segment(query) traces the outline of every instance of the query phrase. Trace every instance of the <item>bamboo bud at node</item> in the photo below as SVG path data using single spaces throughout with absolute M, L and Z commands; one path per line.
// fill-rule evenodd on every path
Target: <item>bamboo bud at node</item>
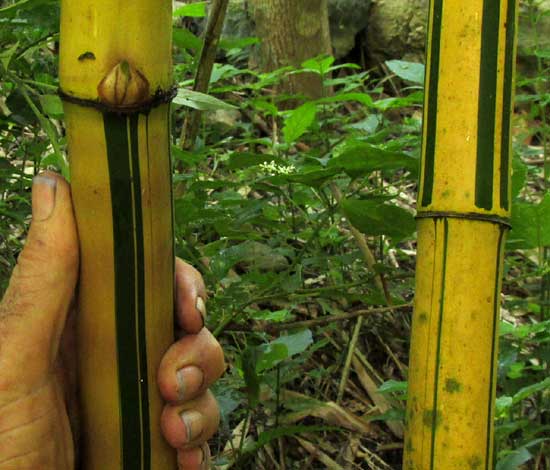
M 124 107 L 137 105 L 147 100 L 149 96 L 149 83 L 143 74 L 126 61 L 121 61 L 105 76 L 98 86 L 98 93 L 99 97 L 102 102 L 112 106 L 120 106 Z

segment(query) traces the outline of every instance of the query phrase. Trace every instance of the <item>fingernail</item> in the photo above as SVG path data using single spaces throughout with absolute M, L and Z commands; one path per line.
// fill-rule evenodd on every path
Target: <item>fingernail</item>
M 203 419 L 201 413 L 193 410 L 185 411 L 180 414 L 180 416 L 186 429 L 186 436 L 187 442 L 190 442 L 198 437 L 202 433 L 203 429 Z
M 204 324 L 206 316 L 206 306 L 204 301 L 202 297 L 197 297 L 196 304 L 196 308 L 200 314 L 203 320 L 203 324 Z
M 200 447 L 201 452 L 200 469 L 203 470 L 208 470 L 209 466 L 209 460 L 208 444 L 206 443 Z
M 204 374 L 202 370 L 195 366 L 187 366 L 177 371 L 176 374 L 178 386 L 178 395 L 180 400 L 183 400 L 195 394 L 202 387 L 204 380 Z
M 33 177 L 32 198 L 32 218 L 36 221 L 45 221 L 51 216 L 55 207 L 57 181 L 55 177 L 50 176 L 47 174 L 41 174 Z

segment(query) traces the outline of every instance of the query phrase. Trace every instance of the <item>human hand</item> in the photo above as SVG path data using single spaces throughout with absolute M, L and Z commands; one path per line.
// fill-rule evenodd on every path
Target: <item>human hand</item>
M 67 403 L 75 402 L 68 386 L 74 373 L 63 359 L 74 355 L 74 341 L 67 317 L 71 308 L 78 276 L 78 239 L 68 184 L 58 175 L 47 173 L 35 178 L 32 197 L 33 218 L 25 247 L 12 274 L 8 288 L 0 304 L 0 470 L 74 470 L 75 462 L 74 441 L 67 410 Z M 181 469 L 200 470 L 208 468 L 208 447 L 205 441 L 217 431 L 219 419 L 217 403 L 208 388 L 224 371 L 223 351 L 217 341 L 203 326 L 204 302 L 206 296 L 204 284 L 199 273 L 181 260 L 176 260 L 176 319 L 185 336 L 168 349 L 158 370 L 158 385 L 166 404 L 161 420 L 161 428 L 166 439 L 178 452 L 178 462 Z

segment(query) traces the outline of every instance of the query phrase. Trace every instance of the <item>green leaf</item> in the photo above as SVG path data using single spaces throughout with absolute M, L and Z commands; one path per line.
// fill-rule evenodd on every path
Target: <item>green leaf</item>
M 0 18 L 10 18 L 15 16 L 18 12 L 26 10 L 34 9 L 40 6 L 47 5 L 54 5 L 58 4 L 58 0 L 22 0 L 6 7 L 0 8 Z
M 405 97 L 389 98 L 384 99 L 380 100 L 374 102 L 374 107 L 379 110 L 384 111 L 390 109 L 394 109 L 407 107 L 415 105 L 421 105 L 423 102 L 423 92 L 419 91 L 411 94 Z
M 181 6 L 174 10 L 173 15 L 175 17 L 206 17 L 206 7 L 207 1 L 203 1 L 201 2 L 192 3 Z
M 522 161 L 520 157 L 515 155 L 512 161 L 513 172 L 512 173 L 512 198 L 515 199 L 523 188 L 525 184 L 527 176 L 527 167 Z
M 313 340 L 311 330 L 307 329 L 302 331 L 281 337 L 271 342 L 258 347 L 259 354 L 256 355 L 256 372 L 259 373 L 274 367 L 282 361 L 291 357 L 304 351 L 312 344 Z
M 305 171 L 295 174 L 291 174 L 286 177 L 287 181 L 299 183 L 312 187 L 317 188 L 321 186 L 334 176 L 340 172 L 340 168 L 323 168 L 315 170 Z
M 320 56 L 307 60 L 300 65 L 304 70 L 322 75 L 326 74 L 334 62 L 335 58 L 331 56 Z
M 382 394 L 395 393 L 407 393 L 408 389 L 408 381 L 403 381 L 389 380 L 379 385 L 378 392 Z
M 289 426 L 280 426 L 274 429 L 260 433 L 257 441 L 254 446 L 247 451 L 255 452 L 262 447 L 274 440 L 284 436 L 291 436 L 306 433 L 333 431 L 341 431 L 340 428 L 333 426 L 319 426 L 297 425 L 293 425 Z
M 246 47 L 260 43 L 260 39 L 256 37 L 245 37 L 241 38 L 235 37 L 237 38 L 222 38 L 219 43 L 220 49 L 228 50 L 239 49 L 243 49 Z
M 538 204 L 519 202 L 514 203 L 512 209 L 512 217 L 511 221 L 512 227 L 509 238 L 508 246 L 515 249 L 527 249 L 540 247 L 550 245 L 550 194 L 546 194 L 543 200 Z
M 40 102 L 44 113 L 50 117 L 55 118 L 62 118 L 64 114 L 62 101 L 58 95 L 40 95 Z
M 291 316 L 290 310 L 285 309 L 274 311 L 267 310 L 255 311 L 249 316 L 253 319 L 262 321 L 279 322 L 287 321 Z
M 530 397 L 536 393 L 550 389 L 550 376 L 544 380 L 540 382 L 527 386 L 519 390 L 513 397 L 513 404 L 516 404 L 525 399 Z
M 495 470 L 519 470 L 520 466 L 527 462 L 532 458 L 532 454 L 528 451 L 526 447 L 522 447 L 519 449 L 513 451 L 497 462 Z
M 202 43 L 201 39 L 188 30 L 184 28 L 173 28 L 173 41 L 175 45 L 181 49 L 190 49 L 196 51 L 202 47 Z
M 401 240 L 411 235 L 415 232 L 416 226 L 415 220 L 413 215 L 407 211 L 394 205 L 386 204 L 378 200 L 366 200 L 346 199 L 341 202 L 341 209 L 352 225 L 365 234 L 371 236 L 385 235 L 394 238 L 394 241 Z
M 317 109 L 314 103 L 309 102 L 302 105 L 290 112 L 285 120 L 283 131 L 284 138 L 287 144 L 295 142 L 298 138 L 302 136 L 315 120 Z
M 210 95 L 183 88 L 179 88 L 177 95 L 173 100 L 173 104 L 186 106 L 195 109 L 203 111 L 209 111 L 223 109 L 225 110 L 236 109 L 236 107 Z
M 8 70 L 13 56 L 17 50 L 19 46 L 19 42 L 17 42 L 11 46 L 6 48 L 1 52 L 0 53 L 0 61 L 2 64 L 5 70 Z
M 257 347 L 247 347 L 243 352 L 241 358 L 243 374 L 246 386 L 246 391 L 250 406 L 253 408 L 258 404 L 259 398 L 261 379 L 256 370 L 256 366 L 260 352 Z
M 263 163 L 275 162 L 276 164 L 280 164 L 284 163 L 280 158 L 270 154 L 263 154 L 248 152 L 235 152 L 230 155 L 229 160 L 227 163 L 227 167 L 232 170 L 235 170 L 247 168 L 259 165 Z
M 338 103 L 343 102 L 356 101 L 368 107 L 373 107 L 373 101 L 371 96 L 365 93 L 342 93 L 336 95 L 318 99 L 319 100 L 314 101 L 319 104 L 328 103 Z
M 392 72 L 400 78 L 407 81 L 417 84 L 424 85 L 425 69 L 424 64 L 398 60 L 390 60 L 385 62 L 386 65 L 390 70 Z
M 355 141 L 351 141 L 343 146 L 339 151 L 337 157 L 331 159 L 328 164 L 328 168 L 339 168 L 343 170 L 350 176 L 355 177 L 368 174 L 374 171 L 385 170 L 407 170 L 415 174 L 418 168 L 418 160 L 402 152 L 390 151 L 365 142 Z

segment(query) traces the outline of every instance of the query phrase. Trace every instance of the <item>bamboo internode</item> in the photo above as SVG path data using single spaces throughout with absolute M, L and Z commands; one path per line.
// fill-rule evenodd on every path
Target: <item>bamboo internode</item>
M 488 470 L 493 468 L 493 428 L 501 281 L 504 245 L 510 213 L 510 130 L 514 75 L 517 0 L 473 0 L 466 2 L 448 2 L 431 0 L 430 11 L 423 149 L 418 210 L 418 241 L 415 300 L 411 350 L 404 470 Z
M 156 383 L 156 374 L 162 354 L 173 340 L 173 296 L 174 274 L 170 151 L 169 144 L 169 102 L 172 87 L 171 60 L 171 0 L 137 0 L 129 3 L 118 0 L 62 1 L 60 64 L 60 82 L 64 99 L 73 197 L 81 247 L 78 328 L 80 394 L 82 413 L 82 462 L 84 470 L 171 470 L 175 468 L 175 455 L 162 438 L 159 422 L 162 406 Z

